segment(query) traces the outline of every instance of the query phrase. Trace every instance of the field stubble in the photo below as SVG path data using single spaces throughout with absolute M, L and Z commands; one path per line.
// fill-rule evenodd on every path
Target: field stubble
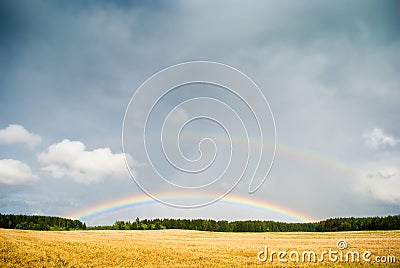
M 371 266 L 384 267 L 399 267 L 400 261 L 400 231 L 347 232 L 327 233 L 225 233 L 179 230 L 127 231 L 66 231 L 62 232 L 44 231 L 29 231 L 0 229 L 0 267 L 270 267 L 274 266 L 297 267 L 321 266 L 326 267 L 367 267 Z M 277 251 L 282 250 L 288 252 L 295 250 L 300 253 L 306 250 L 312 250 L 319 254 L 323 251 L 328 249 L 338 250 L 336 244 L 339 239 L 347 240 L 349 250 L 357 250 L 361 254 L 366 250 L 372 251 L 372 256 L 396 256 L 396 263 L 388 264 L 367 263 L 362 260 L 358 263 L 346 262 L 332 262 L 326 257 L 323 263 L 296 262 L 280 263 L 275 256 L 273 263 L 268 260 L 261 263 L 257 258 L 257 253 L 267 245 L 269 251 L 273 250 Z

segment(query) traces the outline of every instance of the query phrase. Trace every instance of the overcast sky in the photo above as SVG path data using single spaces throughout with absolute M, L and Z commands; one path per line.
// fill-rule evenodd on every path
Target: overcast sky
M 278 205 L 314 219 L 348 216 L 380 216 L 400 213 L 400 31 L 400 5 L 398 1 L 334 1 L 205 1 L 120 1 L 114 4 L 107 1 L 0 1 L 0 213 L 37 214 L 67 216 L 103 203 L 144 194 L 129 175 L 122 152 L 121 138 L 124 113 L 131 98 L 140 85 L 153 74 L 171 65 L 194 60 L 218 62 L 229 65 L 245 73 L 257 84 L 268 101 L 275 119 L 277 134 L 276 159 L 267 180 L 256 193 L 249 195 L 247 191 L 251 176 L 246 175 L 231 194 Z M 188 218 L 293 220 L 277 213 L 218 203 L 198 209 L 172 208 L 158 203 L 139 206 L 87 219 L 88 224 L 110 224 L 119 219 L 178 217 Z M 227 139 L 216 139 L 226 133 L 217 125 L 209 122 L 202 125 L 194 124 L 182 133 L 181 149 L 190 160 L 199 157 L 198 142 L 203 138 L 214 138 L 219 146 L 214 168 L 203 178 L 206 182 L 216 173 L 223 171 L 226 163 Z M 134 146 L 143 143 L 140 133 L 133 136 L 126 156 L 134 176 L 147 182 L 147 187 L 157 187 L 160 182 L 148 177 L 155 170 Z M 213 112 L 223 121 L 229 117 L 211 104 L 197 105 L 181 106 L 171 114 L 170 123 L 181 126 L 187 119 Z M 203 86 L 201 96 L 212 97 L 231 105 L 235 112 L 246 117 L 244 107 L 236 107 L 232 96 L 215 87 Z M 186 88 L 166 98 L 161 110 L 167 113 L 186 98 L 199 97 Z M 188 184 L 187 177 L 155 161 L 161 172 L 175 183 Z M 150 122 L 150 134 L 157 142 L 163 116 Z M 165 144 L 176 150 L 176 137 L 166 135 Z M 215 148 L 204 143 L 204 157 L 212 156 Z M 247 100 L 255 104 L 259 97 L 249 92 Z M 248 155 L 244 147 L 239 144 L 234 151 Z M 156 192 L 168 195 L 174 194 L 159 187 Z M 152 143 L 157 157 L 159 145 Z M 137 126 L 132 118 L 128 123 L 133 128 Z M 134 113 L 148 113 L 134 107 Z M 273 142 L 269 136 L 264 139 L 267 144 Z M 254 125 L 249 124 L 248 132 L 254 131 Z M 234 173 L 241 173 L 236 163 Z

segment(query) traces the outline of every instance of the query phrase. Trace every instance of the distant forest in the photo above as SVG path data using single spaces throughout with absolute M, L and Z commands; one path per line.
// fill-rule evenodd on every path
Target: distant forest
M 116 221 L 112 226 L 98 226 L 86 227 L 86 224 L 78 220 L 67 219 L 59 217 L 43 216 L 35 216 L 4 214 L 0 214 L 0 228 L 36 230 L 148 230 L 171 229 L 179 229 L 222 232 L 325 232 L 348 231 L 381 230 L 400 230 L 400 215 L 383 217 L 345 218 L 333 218 L 313 223 L 291 223 L 271 221 L 250 220 L 242 221 L 231 221 L 221 220 L 217 221 L 209 219 L 145 219 L 141 220 L 137 217 L 135 221 Z
M 225 220 L 216 221 L 209 219 L 164 219 L 140 220 L 138 217 L 134 222 L 117 221 L 111 226 L 100 226 L 88 227 L 88 229 L 95 230 L 146 230 L 169 229 L 180 229 L 223 232 L 324 232 L 347 231 L 378 230 L 400 230 L 400 215 L 395 216 L 354 218 L 333 218 L 314 223 L 291 223 L 271 221 L 248 220 L 244 221 L 235 221 L 229 222 Z
M 24 215 L 2 214 L 0 212 L 0 228 L 14 229 L 37 230 L 52 230 L 56 231 L 71 230 L 86 230 L 86 224 L 78 220 L 75 220 L 58 217 L 48 216 Z

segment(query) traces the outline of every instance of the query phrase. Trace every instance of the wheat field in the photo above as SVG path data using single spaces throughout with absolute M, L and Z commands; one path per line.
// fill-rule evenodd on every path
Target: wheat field
M 277 266 L 302 267 L 316 266 L 333 267 L 398 267 L 400 262 L 400 231 L 347 232 L 329 233 L 225 233 L 179 230 L 125 231 L 33 231 L 0 229 L 0 267 L 273 267 Z M 301 256 L 302 251 L 312 250 L 319 254 L 326 249 L 338 250 L 336 243 L 340 239 L 347 241 L 348 247 L 344 252 L 348 250 L 363 252 L 367 250 L 373 252 L 369 263 L 362 260 L 360 262 L 342 261 L 330 262 L 327 255 L 324 261 L 318 263 L 297 261 L 293 262 L 289 260 L 285 263 L 278 261 L 277 256 L 273 255 L 272 264 L 269 258 L 264 262 L 258 261 L 257 254 L 267 246 L 269 252 L 276 251 L 299 251 Z M 385 256 L 386 260 L 395 256 L 395 263 L 373 263 L 374 256 Z

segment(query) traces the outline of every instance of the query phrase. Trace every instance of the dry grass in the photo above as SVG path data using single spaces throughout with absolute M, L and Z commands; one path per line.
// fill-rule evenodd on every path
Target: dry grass
M 319 253 L 330 248 L 337 251 L 336 242 L 340 239 L 345 239 L 349 246 L 348 250 L 356 250 L 361 253 L 366 250 L 370 250 L 374 256 L 381 255 L 391 255 L 396 257 L 396 263 L 383 265 L 390 267 L 398 267 L 400 262 L 400 231 L 354 232 L 326 233 L 219 233 L 177 230 L 139 231 L 85 231 L 51 232 L 12 230 L 0 229 L 0 267 L 265 267 L 278 266 L 282 264 L 276 260 L 271 265 L 269 261 L 262 263 L 257 260 L 257 253 L 266 246 L 271 250 L 297 251 L 312 250 Z M 325 262 L 314 264 L 314 266 L 349 267 L 356 267 L 383 266 L 376 264 L 369 264 L 362 261 L 358 264 L 350 263 L 332 263 L 325 258 Z M 310 263 L 289 263 L 284 266 L 301 267 L 309 267 Z

